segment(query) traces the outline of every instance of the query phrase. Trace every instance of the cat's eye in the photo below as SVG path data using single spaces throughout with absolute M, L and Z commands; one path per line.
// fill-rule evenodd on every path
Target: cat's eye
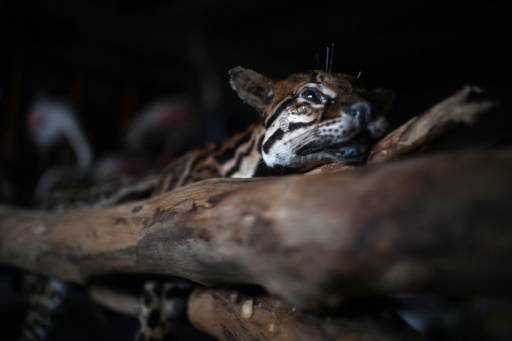
M 317 103 L 321 103 L 322 101 L 322 99 L 316 91 L 309 89 L 305 89 L 300 95 L 300 97 L 311 101 Z

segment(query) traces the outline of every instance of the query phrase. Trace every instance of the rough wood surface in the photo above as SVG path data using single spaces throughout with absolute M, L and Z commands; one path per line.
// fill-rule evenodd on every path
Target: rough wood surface
M 410 328 L 397 316 L 381 307 L 349 304 L 335 314 L 318 316 L 296 310 L 268 296 L 262 296 L 237 290 L 214 290 L 202 289 L 195 289 L 189 300 L 188 311 L 188 319 L 196 327 L 214 336 L 221 341 L 250 341 L 263 340 L 286 341 L 306 340 L 329 341 L 402 340 L 425 340 Z
M 0 262 L 14 266 L 81 283 L 96 276 L 128 273 L 177 275 L 206 285 L 229 283 L 258 284 L 294 307 L 317 309 L 337 306 L 346 295 L 381 294 L 400 291 L 433 290 L 444 292 L 508 292 L 512 282 L 512 270 L 509 265 L 512 258 L 512 240 L 510 204 L 512 200 L 512 150 L 480 153 L 476 152 L 408 160 L 370 167 L 340 174 L 327 174 L 306 177 L 296 176 L 267 179 L 221 179 L 204 181 L 146 201 L 131 203 L 104 210 L 72 212 L 59 215 L 22 211 L 9 207 L 0 208 Z

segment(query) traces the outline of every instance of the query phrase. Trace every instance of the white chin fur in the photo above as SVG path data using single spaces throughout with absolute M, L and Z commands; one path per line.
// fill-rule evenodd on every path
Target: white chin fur
M 283 166 L 300 169 L 306 165 L 312 165 L 312 166 L 316 163 L 321 161 L 322 159 L 321 155 L 317 154 L 312 154 L 304 156 L 296 156 L 295 154 L 291 154 L 288 150 L 288 152 L 278 153 L 280 152 L 270 154 L 270 155 L 263 153 L 263 159 L 266 165 L 270 167 L 276 167 Z

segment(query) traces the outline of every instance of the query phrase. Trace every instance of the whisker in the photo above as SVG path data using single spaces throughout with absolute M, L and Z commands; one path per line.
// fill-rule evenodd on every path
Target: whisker
M 328 72 L 329 66 L 329 47 L 327 47 L 326 50 L 326 59 L 325 68 L 325 72 Z
M 332 64 L 334 51 L 334 44 L 332 44 L 331 47 L 331 53 L 330 57 L 329 70 L 328 72 L 331 73 L 332 68 Z
M 302 134 L 296 137 L 292 143 L 293 143 L 293 151 L 295 152 L 306 145 L 313 142 L 318 139 L 314 134 L 313 134 L 305 133 L 307 134 Z M 304 135 L 308 135 L 306 136 L 304 138 Z

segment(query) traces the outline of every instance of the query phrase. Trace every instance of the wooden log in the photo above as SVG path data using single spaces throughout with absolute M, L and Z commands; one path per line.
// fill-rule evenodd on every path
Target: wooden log
M 512 282 L 512 247 L 511 214 L 512 190 L 512 150 L 454 154 L 395 162 L 348 172 L 305 177 L 297 176 L 267 179 L 220 179 L 203 181 L 145 201 L 131 203 L 104 210 L 76 211 L 55 215 L 39 212 L 24 211 L 4 206 L 0 207 L 0 262 L 9 265 L 84 284 L 92 278 L 123 273 L 176 275 L 208 286 L 226 283 L 242 283 L 260 285 L 270 293 L 299 309 L 319 309 L 337 307 L 346 296 L 370 295 L 425 290 L 446 293 L 509 293 Z
M 394 340 L 425 340 L 420 335 L 405 324 L 401 319 L 391 312 L 379 306 L 361 304 L 355 305 L 347 304 L 335 314 L 323 315 L 315 315 L 296 310 L 266 295 L 257 295 L 238 290 L 217 289 L 217 290 L 199 288 L 194 290 L 189 300 L 188 309 L 188 320 L 195 326 L 222 341 L 250 341 L 263 340 L 286 341 L 312 340 L 321 341 Z
M 266 294 L 260 290 L 249 287 L 231 287 L 229 289 L 195 287 L 188 299 L 186 314 L 188 322 L 196 328 L 223 341 L 273 340 L 278 341 L 295 340 L 314 341 L 349 340 L 426 340 L 394 313 L 377 302 L 372 304 L 369 300 L 352 302 L 340 306 L 336 311 L 320 315 L 297 310 Z M 114 287 L 107 286 L 87 285 L 93 300 L 114 311 L 131 316 L 137 316 L 139 309 L 139 298 L 127 293 L 120 292 Z

